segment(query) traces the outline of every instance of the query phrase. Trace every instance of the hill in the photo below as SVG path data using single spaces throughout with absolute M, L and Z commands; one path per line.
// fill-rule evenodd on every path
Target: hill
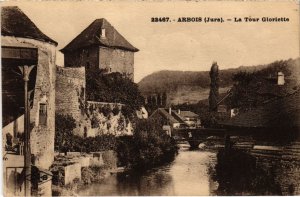
M 196 103 L 200 101 L 208 98 L 210 81 L 209 71 L 175 71 L 163 70 L 151 74 L 145 77 L 138 83 L 139 89 L 144 96 L 159 93 L 166 92 L 168 97 L 168 104 L 192 103 Z M 248 66 L 241 66 L 234 69 L 230 69 L 220 70 L 219 74 L 220 80 L 220 94 L 224 93 L 232 86 L 233 82 L 232 78 L 234 74 L 243 71 L 250 72 L 261 71 L 265 75 L 275 75 L 278 71 L 282 71 L 286 76 L 296 78 L 299 76 L 300 72 L 299 73 L 300 58 L 296 58 L 298 59 L 293 59 L 276 61 L 272 63 L 264 65 Z

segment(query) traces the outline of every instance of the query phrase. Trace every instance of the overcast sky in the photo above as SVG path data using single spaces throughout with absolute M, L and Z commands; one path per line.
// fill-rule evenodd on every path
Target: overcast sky
M 269 63 L 276 60 L 299 57 L 299 4 L 295 2 L 209 2 L 171 2 L 167 1 L 157 2 L 144 1 L 128 3 L 120 2 L 119 3 L 106 1 L 102 2 L 78 2 L 34 2 L 20 3 L 16 2 L 2 3 L 8 5 L 18 5 L 29 18 L 47 35 L 58 42 L 58 50 L 62 48 L 91 23 L 98 18 L 105 18 L 132 44 L 141 51 L 135 53 L 135 81 L 137 82 L 150 73 L 161 70 L 185 70 L 198 71 L 209 70 L 213 61 L 217 61 L 221 69 L 237 67 L 242 65 L 247 66 Z M 236 17 L 288 17 L 290 22 L 256 23 L 235 23 L 231 22 L 217 23 L 179 23 L 175 22 L 165 23 L 151 23 L 151 17 L 159 17 L 164 16 L 174 19 L 181 17 L 223 17 L 224 19 Z M 63 55 L 57 51 L 57 64 L 63 66 Z

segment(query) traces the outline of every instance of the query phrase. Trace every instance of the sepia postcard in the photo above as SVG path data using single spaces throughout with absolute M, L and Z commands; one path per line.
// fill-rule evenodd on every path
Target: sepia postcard
M 1 121 L 2 126 L 1 195 L 6 196 L 229 196 L 300 195 L 300 26 L 299 0 L 283 1 L 204 1 L 200 0 L 182 1 L 155 0 L 133 1 L 51 1 L 1 1 Z

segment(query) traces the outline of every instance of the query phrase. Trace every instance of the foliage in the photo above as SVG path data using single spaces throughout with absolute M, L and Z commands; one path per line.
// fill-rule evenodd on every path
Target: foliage
M 274 177 L 274 173 L 271 169 L 270 173 L 257 166 L 255 157 L 252 156 L 240 150 L 232 149 L 227 152 L 224 150 L 220 150 L 217 155 L 217 163 L 215 167 L 215 173 L 212 178 L 220 184 L 217 191 L 221 194 L 218 195 L 240 195 L 244 194 L 259 195 L 282 195 L 279 185 L 275 183 Z
M 206 97 L 210 84 L 209 71 L 201 71 L 197 72 L 193 71 L 170 71 L 166 70 L 164 71 L 160 71 L 149 75 L 144 78 L 138 83 L 140 91 L 145 95 L 150 95 L 154 93 L 161 92 L 167 92 L 170 101 L 180 101 L 180 104 L 192 100 L 188 97 L 180 96 L 188 91 L 185 90 L 190 89 L 195 90 L 193 94 L 200 94 L 199 99 L 205 99 L 204 94 Z M 237 68 L 227 69 L 222 69 L 222 65 L 220 65 L 219 77 L 220 81 L 219 86 L 221 88 L 226 88 L 232 86 L 234 82 L 233 79 L 233 75 L 240 72 L 245 72 L 250 73 L 257 72 L 261 76 L 269 76 L 271 73 L 274 77 L 278 71 L 282 71 L 287 77 L 292 78 L 299 78 L 300 74 L 300 58 L 296 58 L 298 59 L 293 59 L 276 61 L 272 63 L 264 65 L 248 66 L 241 66 Z
M 259 103 L 258 100 L 257 89 L 260 87 L 259 78 L 256 72 L 252 73 L 244 72 L 240 72 L 232 76 L 233 77 L 234 85 L 232 89 L 232 95 L 228 98 L 230 98 L 228 104 L 229 105 L 233 107 L 241 108 L 246 109 L 254 107 Z
M 103 135 L 94 137 L 90 137 L 84 138 L 73 134 L 73 131 L 76 126 L 75 121 L 71 116 L 67 115 L 56 114 L 56 124 L 55 143 L 55 147 L 56 151 L 63 152 L 94 152 L 106 150 L 111 150 L 115 149 L 116 145 L 116 141 L 115 136 L 111 135 Z
M 67 147 L 71 146 L 72 142 L 70 141 L 70 137 L 74 136 L 73 135 L 72 133 L 76 126 L 75 120 L 69 115 L 55 114 L 55 149 L 59 151 L 66 151 Z
M 122 74 L 117 72 L 111 73 L 107 73 L 103 70 L 95 69 L 87 73 L 86 80 L 86 84 L 87 100 L 90 100 L 102 102 L 109 102 L 120 103 L 124 104 L 129 108 L 132 113 L 136 110 L 139 110 L 144 103 L 144 99 L 141 95 L 138 89 L 138 86 L 128 78 L 123 76 Z
M 216 111 L 217 109 L 217 105 L 219 97 L 219 71 L 218 66 L 216 62 L 214 62 L 212 66 L 209 74 L 210 76 L 210 81 L 211 81 L 210 85 L 209 102 L 209 107 L 210 111 Z
M 150 114 L 158 108 L 162 107 L 166 107 L 167 101 L 167 93 L 165 92 L 163 93 L 157 93 L 150 95 L 147 96 L 147 102 L 145 106 L 147 111 L 148 111 L 149 115 Z
M 119 106 L 118 108 L 117 106 L 113 108 L 112 112 L 114 116 L 118 115 L 120 111 Z
M 83 184 L 89 184 L 95 182 L 99 182 L 105 178 L 105 168 L 101 166 L 102 167 L 93 166 L 89 166 L 91 167 L 84 167 L 81 169 L 82 179 Z
M 146 120 L 141 120 L 136 124 L 136 128 L 133 136 L 123 136 L 118 139 L 118 144 L 117 151 L 119 160 L 121 164 L 129 168 L 141 169 L 150 168 L 172 160 L 177 153 L 178 148 L 174 139 L 167 135 L 154 121 Z

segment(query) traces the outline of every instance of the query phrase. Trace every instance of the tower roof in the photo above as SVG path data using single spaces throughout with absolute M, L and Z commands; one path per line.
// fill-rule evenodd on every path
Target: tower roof
M 113 48 L 117 48 L 134 52 L 138 52 L 138 49 L 133 46 L 105 19 L 101 18 L 102 19 L 97 19 L 93 22 L 76 37 L 67 45 L 62 49 L 60 51 L 64 53 L 70 51 L 74 51 L 78 49 L 94 45 L 99 46 L 103 46 Z M 105 36 L 103 39 L 101 36 L 101 30 L 105 28 Z
M 16 6 L 5 6 L 1 8 L 1 35 L 6 36 L 12 36 L 25 38 L 29 38 L 42 41 L 51 43 L 52 44 L 57 45 L 57 42 L 53 40 L 40 31 L 36 25 L 23 13 L 21 9 L 20 9 Z

